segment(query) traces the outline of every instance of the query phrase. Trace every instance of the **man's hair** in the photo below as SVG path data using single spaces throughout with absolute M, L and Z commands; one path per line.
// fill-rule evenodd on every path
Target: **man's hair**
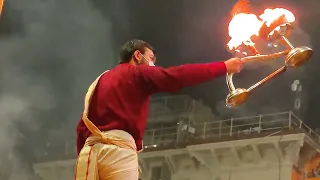
M 126 63 L 130 61 L 135 51 L 138 50 L 143 54 L 145 53 L 146 49 L 146 48 L 151 50 L 155 55 L 155 51 L 153 47 L 149 44 L 148 43 L 141 40 L 135 39 L 128 41 L 121 47 L 120 52 L 120 57 L 119 64 Z

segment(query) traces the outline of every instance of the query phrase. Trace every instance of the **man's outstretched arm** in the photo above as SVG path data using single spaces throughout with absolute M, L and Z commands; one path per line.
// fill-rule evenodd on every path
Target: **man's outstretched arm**
M 149 93 L 166 92 L 175 92 L 180 90 L 183 88 L 195 85 L 201 83 L 205 82 L 216 77 L 219 77 L 226 74 L 226 66 L 224 62 L 213 62 L 215 63 L 195 64 L 191 64 L 176 66 L 167 69 L 159 67 L 138 66 L 138 78 L 143 85 Z
M 242 69 L 243 61 L 240 59 L 235 58 L 224 62 L 217 62 L 197 64 L 191 64 L 176 66 L 169 68 L 154 67 L 144 66 L 137 66 L 137 77 L 140 81 L 147 89 L 148 93 L 167 92 L 175 92 L 180 90 L 183 88 L 196 85 L 205 82 L 214 78 L 222 76 L 227 73 L 234 73 L 238 72 Z

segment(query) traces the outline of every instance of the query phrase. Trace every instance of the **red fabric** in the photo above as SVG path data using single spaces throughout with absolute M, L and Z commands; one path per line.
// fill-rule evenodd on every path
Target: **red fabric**
M 99 81 L 93 96 L 89 109 L 89 119 L 102 131 L 112 130 L 114 129 L 123 130 L 131 134 L 135 140 L 138 150 L 142 149 L 142 142 L 147 120 L 151 94 L 162 92 L 174 92 L 178 91 L 182 88 L 198 84 L 209 80 L 215 77 L 221 76 L 226 74 L 226 65 L 222 62 L 213 62 L 215 63 L 197 64 L 193 64 L 177 66 L 165 69 L 160 67 L 154 66 L 153 67 L 145 65 L 134 66 L 127 63 L 121 64 L 104 74 Z M 86 127 L 81 118 L 76 128 L 77 134 L 77 150 L 78 154 L 84 145 L 86 138 L 91 134 Z

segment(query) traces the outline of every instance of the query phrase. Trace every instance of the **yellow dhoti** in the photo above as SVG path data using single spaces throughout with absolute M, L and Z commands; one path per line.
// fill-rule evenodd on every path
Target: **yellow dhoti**
M 109 142 L 106 142 L 102 139 L 96 136 L 91 136 L 88 138 L 84 147 L 81 151 L 79 155 L 78 161 L 76 167 L 76 172 L 75 179 L 78 180 L 138 180 L 139 176 L 139 169 L 137 153 L 135 149 L 135 144 L 134 140 L 130 134 L 124 131 L 116 130 L 104 132 L 104 135 L 109 138 Z M 127 147 L 120 147 L 116 142 L 122 142 Z
M 124 131 L 118 130 L 113 130 L 102 132 L 88 119 L 89 107 L 90 101 L 96 86 L 100 78 L 104 73 L 103 73 L 91 84 L 85 97 L 84 108 L 82 119 L 89 130 L 92 134 L 86 141 L 85 145 L 81 151 L 79 155 L 76 167 L 75 180 L 138 180 L 139 176 L 139 169 L 137 153 L 136 149 L 136 145 L 133 137 L 128 133 Z

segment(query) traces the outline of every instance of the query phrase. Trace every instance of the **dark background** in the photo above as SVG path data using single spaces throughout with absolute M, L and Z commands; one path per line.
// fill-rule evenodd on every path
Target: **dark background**
M 14 165 L 12 169 L 26 165 L 30 167 L 35 160 L 36 148 L 45 144 L 53 144 L 62 138 L 74 138 L 76 125 L 83 107 L 83 96 L 88 86 L 101 72 L 116 65 L 118 48 L 127 40 L 133 38 L 140 38 L 152 44 L 157 50 L 157 65 L 166 67 L 180 64 L 219 61 L 225 60 L 233 56 L 224 49 L 228 39 L 227 28 L 229 21 L 229 11 L 236 1 L 190 0 L 155 1 L 139 0 L 95 0 L 91 1 L 81 0 L 6 0 L 0 24 L 0 80 L 2 85 L 0 91 L 0 141 L 1 145 L 0 152 L 4 154 L 4 158 L 9 158 Z M 232 109 L 227 109 L 224 105 L 224 100 L 227 93 L 227 89 L 224 77 L 195 87 L 184 89 L 181 93 L 187 94 L 196 99 L 203 99 L 218 117 L 222 118 L 292 110 L 294 101 L 297 96 L 290 88 L 293 81 L 299 78 L 304 90 L 298 95 L 302 101 L 301 108 L 297 113 L 312 128 L 320 127 L 318 110 L 320 85 L 316 81 L 320 78 L 319 67 L 319 30 L 320 0 L 271 0 L 267 1 L 259 0 L 253 0 L 252 4 L 255 12 L 261 13 L 264 8 L 271 7 L 284 7 L 295 13 L 300 33 L 290 39 L 296 45 L 307 45 L 313 48 L 315 53 L 311 61 L 299 69 L 290 70 L 259 89 L 253 94 L 245 105 Z M 279 67 L 275 63 L 265 64 L 247 65 L 242 73 L 236 77 L 236 85 L 243 87 L 247 87 Z M 11 152 L 17 159 L 7 155 Z M 51 135 L 59 138 L 50 139 Z

